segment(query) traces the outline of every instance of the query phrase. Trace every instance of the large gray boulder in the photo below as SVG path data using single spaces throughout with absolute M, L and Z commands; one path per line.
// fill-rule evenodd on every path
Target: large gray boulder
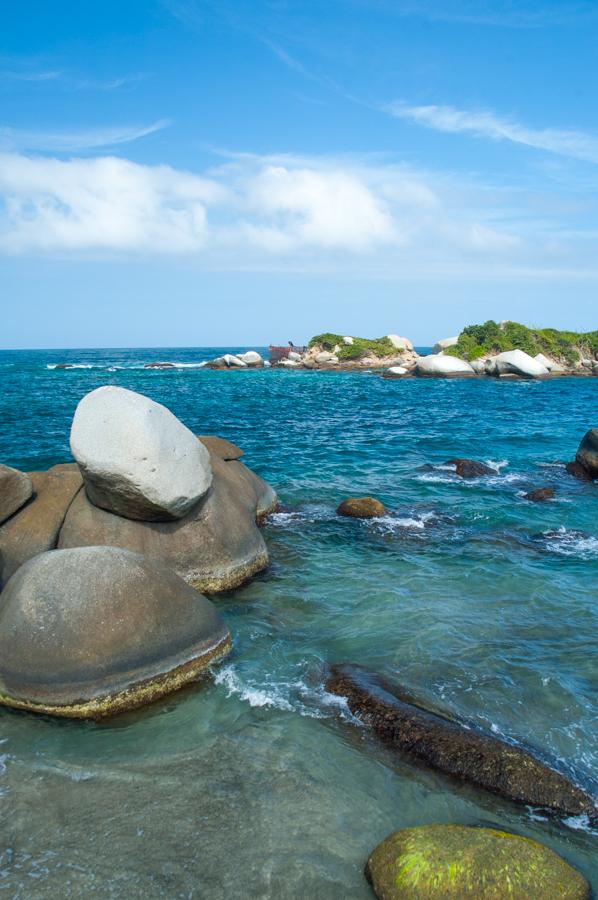
M 197 678 L 207 665 L 226 654 L 230 647 L 230 633 L 213 605 L 176 576 L 166 565 L 115 547 L 88 547 L 46 552 L 28 561 L 11 579 L 0 596 L 0 702 L 9 706 L 68 717 L 98 718 L 145 704 Z
M 408 338 L 394 334 L 388 334 L 387 338 L 392 344 L 394 348 L 400 351 L 413 351 L 413 343 Z
M 238 358 L 248 366 L 251 367 L 258 367 L 263 366 L 263 359 L 261 355 L 256 351 L 251 350 L 244 353 L 239 354 Z
M 31 479 L 26 473 L 4 465 L 0 465 L 0 524 L 10 517 L 26 503 L 33 493 L 33 487 Z
M 269 564 L 267 549 L 256 522 L 276 505 L 276 496 L 270 486 L 237 460 L 225 461 L 212 453 L 213 483 L 206 497 L 183 518 L 174 522 L 148 522 L 126 519 L 99 508 L 90 502 L 84 491 L 80 491 L 68 511 L 58 539 L 58 548 L 98 545 L 118 546 L 129 549 L 166 563 L 186 581 L 198 589 L 212 592 L 233 589 Z
M 489 360 L 489 369 L 490 373 L 495 375 L 514 374 L 523 377 L 541 377 L 549 374 L 548 368 L 522 350 L 516 349 L 501 353 Z
M 434 377 L 445 377 L 469 375 L 473 375 L 474 371 L 470 365 L 465 361 L 458 358 L 447 355 L 432 354 L 418 358 L 416 369 L 418 375 Z
M 459 339 L 457 336 L 442 339 L 436 342 L 433 348 L 433 353 L 437 354 L 442 352 L 457 344 Z
M 89 499 L 98 507 L 128 518 L 145 521 L 166 521 L 180 519 L 207 493 L 212 481 L 209 453 L 192 432 L 188 429 L 165 407 L 138 393 L 114 386 L 104 386 L 89 393 L 81 400 L 76 410 L 71 429 L 71 450 L 81 470 Z
M 582 440 L 576 454 L 576 460 L 588 473 L 592 479 L 598 479 L 598 427 L 588 431 Z
M 55 465 L 46 472 L 36 472 L 30 473 L 33 490 L 32 499 L 0 527 L 0 588 L 17 569 L 30 558 L 40 553 L 55 548 L 58 534 L 70 505 L 73 499 L 82 486 L 82 477 L 76 464 Z

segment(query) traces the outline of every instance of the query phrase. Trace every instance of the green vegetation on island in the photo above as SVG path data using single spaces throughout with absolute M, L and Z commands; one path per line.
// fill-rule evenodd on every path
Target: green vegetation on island
M 331 333 L 324 333 L 312 337 L 308 345 L 310 349 L 316 345 L 327 351 L 332 352 L 338 345 L 339 349 L 336 354 L 340 360 L 347 360 L 358 359 L 365 351 L 369 351 L 379 358 L 396 356 L 398 351 L 387 336 L 373 339 L 358 337 L 352 337 L 353 344 L 345 344 L 343 335 Z
M 449 355 L 472 361 L 483 356 L 519 349 L 533 357 L 539 353 L 563 364 L 572 365 L 579 361 L 581 356 L 594 357 L 598 350 L 598 331 L 579 333 L 548 328 L 542 329 L 529 328 L 519 323 L 510 321 L 500 323 L 490 320 L 483 324 L 466 326 L 459 336 L 458 343 L 444 351 Z

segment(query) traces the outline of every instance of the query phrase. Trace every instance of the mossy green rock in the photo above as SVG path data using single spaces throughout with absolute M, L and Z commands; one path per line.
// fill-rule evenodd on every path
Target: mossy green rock
M 492 829 L 453 825 L 433 825 L 401 830 L 391 835 L 374 850 L 366 865 L 366 876 L 379 900 L 464 900 L 471 897 L 477 900 L 564 900 L 587 900 L 590 896 L 589 886 L 584 877 L 552 851 L 531 839 Z

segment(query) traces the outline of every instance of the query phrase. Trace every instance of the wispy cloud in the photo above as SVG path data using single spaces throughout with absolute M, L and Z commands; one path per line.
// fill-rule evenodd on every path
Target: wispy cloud
M 0 80 L 15 81 L 38 83 L 53 81 L 58 80 L 61 76 L 62 72 L 53 70 L 39 71 L 27 71 L 5 70 L 0 70 Z
M 501 141 L 507 141 L 598 164 L 598 137 L 582 131 L 550 128 L 531 128 L 511 119 L 486 110 L 477 111 L 459 109 L 449 105 L 433 105 L 413 106 L 399 101 L 391 104 L 387 109 L 394 117 L 411 120 L 429 128 L 448 133 L 462 133 L 484 138 Z
M 163 119 L 145 126 L 121 126 L 73 131 L 55 132 L 29 131 L 0 126 L 0 149 L 9 150 L 28 150 L 69 153 L 105 147 L 111 147 L 131 142 L 161 130 L 170 124 L 169 120 Z

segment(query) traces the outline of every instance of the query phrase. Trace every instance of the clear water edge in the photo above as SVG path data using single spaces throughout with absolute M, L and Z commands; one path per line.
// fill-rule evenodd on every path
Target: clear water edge
M 247 462 L 274 485 L 289 511 L 273 516 L 264 530 L 272 561 L 269 570 L 236 592 L 215 598 L 235 637 L 234 653 L 208 680 L 145 711 L 100 724 L 62 722 L 5 711 L 0 712 L 2 825 L 0 890 L 13 897 L 369 897 L 361 867 L 377 842 L 397 827 L 437 821 L 488 822 L 540 839 L 581 869 L 597 890 L 596 838 L 575 821 L 563 826 L 395 758 L 347 719 L 347 711 L 322 688 L 329 662 L 358 661 L 394 678 L 420 696 L 505 737 L 530 744 L 596 789 L 596 577 L 598 573 L 597 486 L 577 483 L 556 463 L 572 458 L 581 435 L 598 420 L 598 380 L 561 379 L 542 383 L 478 381 L 384 381 L 373 373 L 211 372 L 187 366 L 174 370 L 146 370 L 143 363 L 164 358 L 192 364 L 221 351 L 152 351 L 93 351 L 0 353 L 0 459 L 24 469 L 41 469 L 69 459 L 68 432 L 74 407 L 82 394 L 106 382 L 141 391 L 166 404 L 194 431 L 225 436 L 245 448 Z M 381 522 L 345 522 L 334 515 L 343 496 L 367 493 L 381 497 L 390 512 Z M 459 481 L 441 463 L 454 454 L 494 461 L 500 473 L 473 483 Z M 521 499 L 525 489 L 554 484 L 558 501 L 535 506 Z M 46 366 L 67 360 L 97 368 L 53 370 Z

